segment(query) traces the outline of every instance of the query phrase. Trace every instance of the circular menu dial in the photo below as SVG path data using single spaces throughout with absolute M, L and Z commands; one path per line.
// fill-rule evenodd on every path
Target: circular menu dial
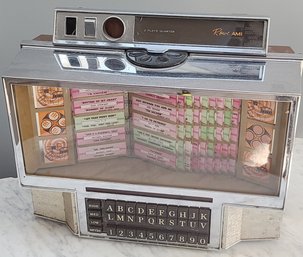
M 166 51 L 168 52 L 157 54 L 159 53 L 149 53 L 148 51 L 144 50 L 137 49 L 135 50 L 127 50 L 126 53 L 127 59 L 132 63 L 138 66 L 146 68 L 166 68 L 173 67 L 182 63 L 185 61 L 188 55 L 186 52 L 182 52 Z

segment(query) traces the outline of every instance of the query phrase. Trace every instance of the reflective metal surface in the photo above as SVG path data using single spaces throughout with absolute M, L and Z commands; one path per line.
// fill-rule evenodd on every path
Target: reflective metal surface
M 269 58 L 227 57 L 191 54 L 185 62 L 175 67 L 155 70 L 139 67 L 128 62 L 124 52 L 111 50 L 105 51 L 84 50 L 80 52 L 61 48 L 24 46 L 15 60 L 4 76 L 4 82 L 8 111 L 13 139 L 16 161 L 20 182 L 24 186 L 46 188 L 61 191 L 71 191 L 77 193 L 79 219 L 81 236 L 94 236 L 87 231 L 84 198 L 88 197 L 120 199 L 132 201 L 155 202 L 188 206 L 195 206 L 210 207 L 212 211 L 210 241 L 209 248 L 220 248 L 220 244 L 222 229 L 222 209 L 224 204 L 234 204 L 283 209 L 284 205 L 290 169 L 295 128 L 298 112 L 302 71 L 302 64 L 301 60 L 273 57 Z M 168 186 L 142 185 L 134 183 L 125 183 L 110 181 L 98 181 L 91 179 L 79 179 L 32 175 L 28 175 L 24 163 L 25 158 L 22 147 L 21 133 L 18 122 L 19 111 L 16 106 L 15 96 L 16 92 L 16 87 L 41 85 L 66 88 L 101 89 L 112 90 L 123 90 L 135 92 L 193 94 L 199 96 L 229 97 L 234 98 L 287 102 L 291 105 L 287 114 L 289 118 L 285 128 L 285 148 L 281 149 L 283 158 L 279 191 L 276 195 L 260 195 L 245 193 L 228 192 Z M 187 200 L 171 199 L 166 195 L 173 195 L 193 197 L 202 197 L 214 199 L 212 203 L 199 202 Z M 113 189 L 129 192 L 123 196 L 111 193 L 99 193 L 87 192 L 88 187 L 94 188 Z M 149 193 L 150 196 L 135 196 L 133 192 Z M 162 194 L 162 198 L 152 197 L 157 194 Z M 115 60 L 113 69 L 109 60 Z

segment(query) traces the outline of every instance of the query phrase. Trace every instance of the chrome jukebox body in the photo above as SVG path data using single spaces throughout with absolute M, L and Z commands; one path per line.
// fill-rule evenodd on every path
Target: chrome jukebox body
M 268 19 L 240 17 L 210 17 L 117 13 L 56 9 L 54 34 L 52 42 L 46 35 L 22 44 L 22 49 L 3 78 L 19 177 L 21 185 L 32 188 L 35 214 L 63 221 L 79 236 L 92 237 L 187 247 L 213 249 L 226 248 L 242 240 L 277 238 L 287 189 L 300 94 L 302 61 L 293 54 L 269 52 L 267 47 Z

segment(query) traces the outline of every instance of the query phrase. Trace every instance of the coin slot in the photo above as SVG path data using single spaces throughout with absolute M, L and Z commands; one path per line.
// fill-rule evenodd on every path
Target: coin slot
M 66 17 L 65 24 L 65 35 L 70 36 L 76 36 L 77 20 L 77 18 L 75 17 Z
M 113 41 L 120 39 L 123 35 L 125 31 L 125 25 L 121 19 L 117 17 L 110 17 L 106 19 L 103 25 L 103 32 L 105 36 L 108 40 Z
M 95 37 L 96 35 L 96 18 L 85 18 L 85 37 Z

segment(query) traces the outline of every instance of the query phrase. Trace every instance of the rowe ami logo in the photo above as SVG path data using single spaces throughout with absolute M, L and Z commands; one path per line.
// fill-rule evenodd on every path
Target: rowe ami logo
M 238 32 L 236 31 L 224 31 L 223 28 L 216 28 L 212 30 L 213 34 L 213 35 L 218 36 L 228 36 L 239 37 L 243 37 L 243 32 L 239 31 Z

